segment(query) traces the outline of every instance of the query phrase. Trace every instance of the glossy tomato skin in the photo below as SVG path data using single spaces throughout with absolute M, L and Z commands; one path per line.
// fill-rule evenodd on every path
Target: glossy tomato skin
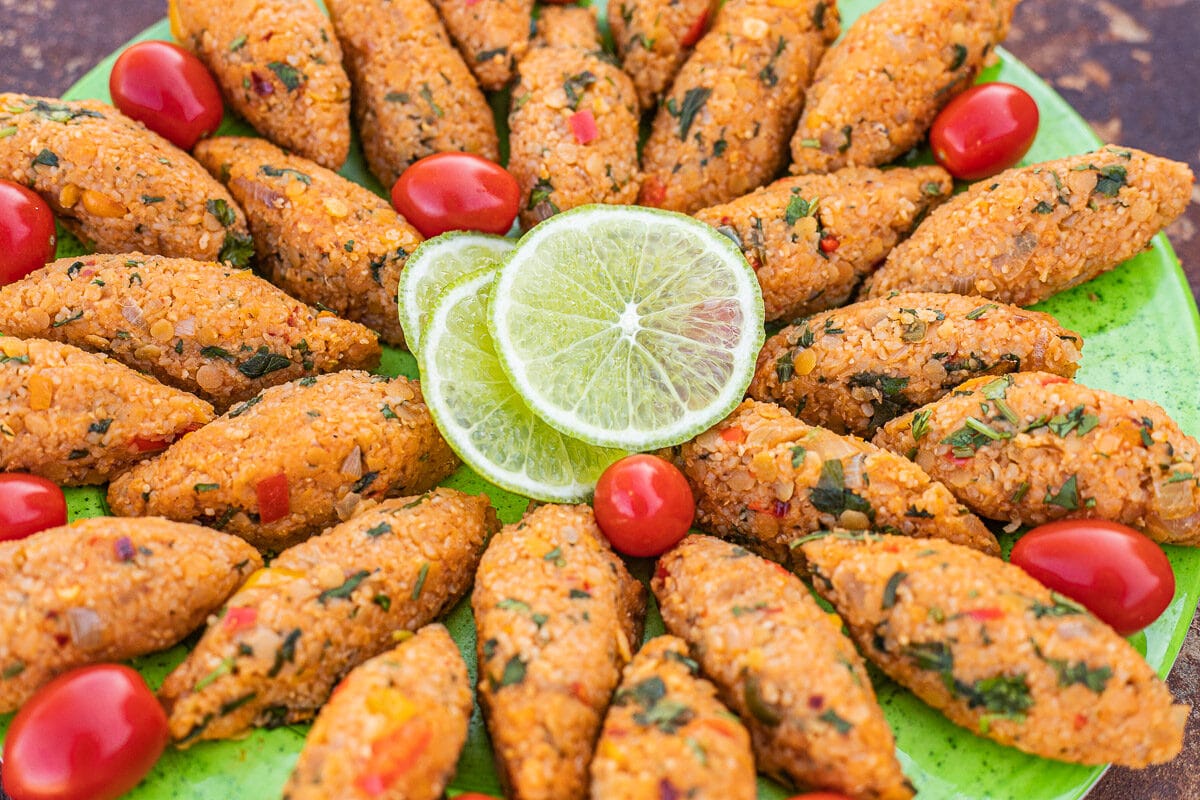
M 609 466 L 601 476 L 596 487 L 593 506 L 598 524 L 616 551 L 629 556 L 651 557 L 660 555 L 678 543 L 686 534 L 694 518 L 695 502 L 691 489 L 682 473 L 672 464 L 656 456 L 642 454 L 625 457 Z
M 3 787 L 14 800 L 114 800 L 132 789 L 155 764 L 169 740 L 166 715 L 144 680 L 129 667 L 113 664 L 98 664 L 66 672 L 38 690 L 17 713 L 8 732 L 3 754 Z
M 0 180 L 0 286 L 17 281 L 54 259 L 56 244 L 56 232 L 54 216 L 47 202 L 30 189 L 7 180 Z
M 146 41 L 134 45 L 123 51 L 114 64 L 110 76 L 109 85 L 114 104 L 124 114 L 139 121 L 180 148 L 190 151 L 199 139 L 216 131 L 222 121 L 223 101 L 215 80 L 201 61 L 191 53 L 172 43 L 161 41 Z
M 1047 587 L 1080 603 L 1123 636 L 1131 635 L 1153 622 L 1171 602 L 1175 589 L 1175 577 L 1167 557 L 1158 545 L 1134 529 L 1114 522 L 1081 519 L 1057 521 L 1037 527 L 1025 534 L 1013 548 L 1010 560 Z
M 65 525 L 67 520 L 67 509 L 64 494 L 57 484 L 39 476 L 20 473 L 0 473 L 0 541 L 21 539 L 45 529 Z
M 1039 115 L 1037 104 L 1027 92 L 1014 85 L 996 82 L 977 85 L 957 96 L 946 105 L 934 121 L 929 138 L 934 156 L 938 163 L 957 178 L 970 181 L 982 179 L 1015 165 L 1032 145 L 1038 129 Z
M 518 212 L 520 189 L 511 174 L 501 166 L 483 157 L 468 153 L 448 152 L 427 156 L 415 162 L 402 173 L 391 189 L 392 206 L 427 239 L 451 230 L 469 230 L 502 235 L 508 232 Z

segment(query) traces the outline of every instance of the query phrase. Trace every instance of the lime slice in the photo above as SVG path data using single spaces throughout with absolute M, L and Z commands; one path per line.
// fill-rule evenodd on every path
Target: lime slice
M 490 309 L 490 327 L 502 364 L 512 383 L 534 412 L 563 433 L 596 445 L 643 451 L 683 442 L 724 418 L 745 395 L 764 336 L 763 302 L 757 278 L 733 242 L 707 225 L 684 215 L 649 208 L 590 205 L 553 216 L 530 231 L 500 269 Z
M 603 469 L 625 455 L 625 451 L 592 446 L 562 435 L 533 414 L 508 381 L 493 348 L 486 321 L 487 296 L 496 276 L 495 270 L 485 269 L 457 279 L 437 298 L 424 334 L 420 363 L 424 398 L 442 434 L 462 459 L 487 480 L 516 493 L 548 502 L 578 502 L 588 499 Z
M 471 232 L 450 232 L 425 241 L 410 255 L 401 274 L 398 290 L 398 300 L 400 320 L 408 348 L 414 355 L 419 352 L 421 334 L 433 303 L 440 292 L 458 277 L 488 267 L 496 267 L 516 245 L 515 241 L 500 236 Z

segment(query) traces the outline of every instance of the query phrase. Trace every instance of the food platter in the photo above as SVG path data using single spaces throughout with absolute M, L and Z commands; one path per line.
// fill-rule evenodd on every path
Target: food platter
M 1200 356 L 1200 323 L 1182 272 L 1166 238 L 1159 234 L 1150 248 L 1113 272 L 1037 306 L 1085 338 L 1083 364 L 1077 378 L 1081 383 L 1161 404 L 1189 435 L 1200 435 L 1200 400 L 1189 377 Z M 979 738 L 957 727 L 876 672 L 872 672 L 879 698 L 896 736 L 902 767 L 918 788 L 920 798 L 1013 798 L 1051 800 L 1082 797 L 1101 775 L 1104 768 L 1067 765 L 1032 757 Z M 293 726 L 258 732 L 241 741 L 199 744 L 185 751 L 168 750 L 146 780 L 128 797 L 144 800 L 276 797 L 303 743 L 306 726 Z M 1000 51 L 1001 62 L 984 73 L 980 80 L 1003 80 L 1023 86 L 1038 102 L 1042 119 L 1039 134 L 1024 164 L 1090 150 L 1100 143 L 1083 120 L 1055 93 L 1008 53 Z M 1200 553 L 1186 548 L 1166 548 L 1177 578 L 1177 594 L 1161 618 L 1132 641 L 1161 676 L 1167 673 L 1178 652 L 1200 595 Z M 451 791 L 500 792 L 481 718 L 477 710 Z M 518 520 L 528 501 L 489 485 L 464 467 L 445 483 L 470 492 L 486 491 L 506 523 Z M 115 54 L 106 59 L 67 92 L 67 99 L 97 98 L 108 101 L 107 78 Z M 474 673 L 474 631 L 467 603 L 462 603 L 446 621 Z M 155 687 L 187 651 L 182 646 L 138 660 L 135 665 Z M 72 518 L 104 514 L 101 490 L 67 490 Z M 381 372 L 417 376 L 415 361 L 405 352 L 386 349 Z M 379 192 L 381 188 L 368 173 L 356 146 L 342 174 Z M 870 0 L 851 0 L 842 4 L 843 28 L 874 3 Z M 136 38 L 172 39 L 165 19 Z M 760 783 L 760 798 L 784 798 L 788 794 L 775 785 Z M 663 632 L 661 621 L 653 607 L 648 617 L 647 637 Z M 508 103 L 506 94 L 491 98 L 501 117 Z M 227 121 L 223 132 L 249 132 L 243 125 Z M 633 564 L 640 578 L 649 574 L 648 561 Z M 0 736 L 7 727 L 9 717 L 1 717 Z

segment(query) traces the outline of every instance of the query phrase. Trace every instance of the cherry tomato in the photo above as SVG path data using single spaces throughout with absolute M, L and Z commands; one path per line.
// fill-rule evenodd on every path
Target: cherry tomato
M 501 166 L 480 156 L 459 152 L 448 152 L 431 155 L 418 160 L 403 172 L 391 190 L 391 200 L 395 209 L 427 239 L 450 230 L 471 230 L 503 235 L 509 231 L 518 211 L 520 190 L 514 178 Z
M 114 64 L 110 75 L 109 86 L 114 105 L 126 115 L 139 121 L 180 148 L 190 151 L 199 139 L 214 132 L 221 123 L 224 109 L 221 94 L 212 75 L 197 57 L 177 45 L 162 41 L 146 41 L 134 45 L 123 51 Z
M 933 154 L 938 163 L 958 178 L 971 181 L 986 177 L 1015 165 L 1028 150 L 1037 134 L 1039 118 L 1038 107 L 1032 97 L 1020 87 L 998 82 L 974 86 L 951 100 L 942 110 L 933 123 L 929 138 Z
M 65 673 L 39 689 L 15 715 L 4 744 L 3 789 L 14 800 L 113 800 L 135 787 L 159 758 L 169 739 L 166 715 L 144 680 L 133 670 L 123 665 L 97 664 Z
M 694 518 L 695 503 L 691 489 L 682 473 L 672 464 L 656 456 L 642 454 L 623 458 L 608 467 L 601 476 L 595 489 L 594 506 L 597 523 L 614 548 L 625 555 L 642 557 L 657 556 L 671 548 L 685 536 Z
M 5 180 L 0 180 L 0 285 L 13 283 L 54 259 L 56 244 L 56 232 L 54 216 L 48 204 L 38 195 L 24 186 Z
M 1047 587 L 1080 603 L 1123 636 L 1131 635 L 1154 621 L 1173 599 L 1175 578 L 1169 561 L 1158 545 L 1132 528 L 1114 522 L 1081 519 L 1059 521 L 1039 526 L 1024 535 L 1012 549 L 1011 561 Z
M 67 520 L 67 508 L 63 492 L 55 483 L 39 476 L 20 473 L 0 473 L 0 541 L 21 539 L 48 528 L 65 525 Z

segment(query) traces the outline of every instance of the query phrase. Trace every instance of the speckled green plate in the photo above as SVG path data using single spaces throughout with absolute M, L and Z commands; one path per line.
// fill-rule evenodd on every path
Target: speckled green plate
M 1200 434 L 1200 399 L 1195 390 L 1195 366 L 1200 363 L 1200 320 L 1178 262 L 1164 236 L 1159 235 L 1150 248 L 1115 271 L 1038 306 L 1085 337 L 1084 364 L 1077 377 L 1082 383 L 1159 403 L 1193 436 Z M 875 671 L 879 697 L 896 737 L 902 765 L 924 800 L 945 798 L 1007 800 L 1064 800 L 1082 797 L 1104 771 L 1034 758 L 984 740 L 953 725 Z M 128 796 L 137 800 L 252 800 L 277 797 L 303 743 L 307 727 L 292 726 L 270 731 L 258 731 L 241 741 L 199 744 L 186 751 L 168 750 L 146 780 Z M 1001 52 L 1001 63 L 984 74 L 981 80 L 1002 80 L 1021 85 L 1035 96 L 1041 111 L 1041 130 L 1025 161 L 1036 162 L 1093 149 L 1100 141 L 1065 101 L 1007 53 Z M 1163 617 L 1132 641 L 1159 673 L 1165 676 L 1178 653 L 1200 593 L 1200 551 L 1166 547 L 1177 577 L 1177 593 Z M 487 739 L 477 710 L 450 795 L 466 790 L 500 794 Z M 469 491 L 488 491 L 505 521 L 517 520 L 527 501 L 491 486 L 465 468 L 445 483 Z M 114 53 L 67 92 L 67 99 L 96 98 L 108 101 L 107 80 Z M 473 672 L 475 639 L 469 608 L 464 602 L 446 620 Z M 186 653 L 182 646 L 137 661 L 135 665 L 155 687 Z M 99 515 L 105 511 L 99 489 L 68 490 L 72 517 Z M 415 362 L 406 352 L 388 351 L 380 371 L 416 376 Z M 381 188 L 366 172 L 357 146 L 342 174 L 379 192 Z M 843 0 L 844 25 L 875 3 L 871 0 Z M 137 38 L 171 39 L 165 19 Z M 760 785 L 760 798 L 784 798 L 788 793 L 764 781 Z M 655 608 L 651 610 L 646 635 L 660 634 L 663 626 Z M 248 132 L 244 126 L 227 120 L 225 132 Z M 492 98 L 501 116 L 507 97 Z M 0 734 L 7 729 L 8 717 L 0 718 Z M 633 565 L 645 577 L 646 563 Z

